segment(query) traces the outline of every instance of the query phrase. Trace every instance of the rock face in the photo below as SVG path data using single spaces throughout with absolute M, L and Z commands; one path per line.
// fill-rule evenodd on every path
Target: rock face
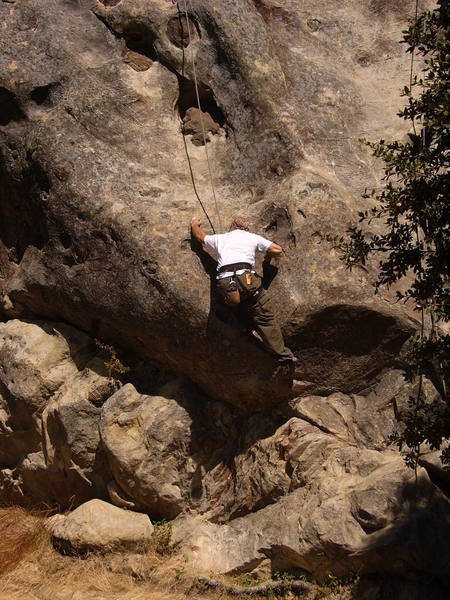
M 161 518 L 172 519 L 188 507 L 198 508 L 203 499 L 203 480 L 205 473 L 225 456 L 227 445 L 231 451 L 230 430 L 226 431 L 227 426 L 233 428 L 231 413 L 226 406 L 216 402 L 204 403 L 179 384 L 168 386 L 160 392 L 165 396 L 142 396 L 129 383 L 111 397 L 104 405 L 100 425 L 100 436 L 116 482 L 123 492 L 143 510 Z
M 92 340 L 84 334 L 62 323 L 24 322 L 12 320 L 0 324 L 0 404 L 1 408 L 0 437 L 0 488 L 4 500 L 19 502 L 54 502 L 64 505 L 105 494 L 106 463 L 99 442 L 98 424 L 102 402 L 114 391 L 114 382 L 106 376 L 105 367 Z
M 2 52 L 0 62 L 0 89 L 4 106 L 0 135 L 0 206 L 1 279 L 4 318 L 30 314 L 65 322 L 188 376 L 210 396 L 249 411 L 286 401 L 293 379 L 311 382 L 311 393 L 356 392 L 366 388 L 375 374 L 391 363 L 415 325 L 389 295 L 373 297 L 373 270 L 346 273 L 334 251 L 313 236 L 316 231 L 342 232 L 361 206 L 360 191 L 376 181 L 377 166 L 357 139 L 403 134 L 396 116 L 398 91 L 407 75 L 407 59 L 397 42 L 409 9 L 383 2 L 343 3 L 338 12 L 328 2 L 216 1 L 195 0 L 190 18 L 191 43 L 186 36 L 187 25 L 172 2 L 137 0 L 103 3 L 92 0 L 68 3 L 57 0 L 27 0 L 0 6 Z M 279 368 L 252 338 L 243 337 L 210 292 L 214 264 L 189 241 L 189 217 L 202 211 L 193 192 L 180 125 L 197 111 L 193 77 L 194 58 L 203 112 L 210 115 L 209 129 L 220 126 L 227 135 L 211 135 L 208 145 L 217 192 L 219 215 L 212 200 L 204 150 L 185 138 L 197 188 L 217 229 L 226 226 L 234 212 L 248 212 L 256 230 L 279 241 L 286 249 L 281 271 L 271 286 L 286 339 L 301 361 L 297 374 Z
M 199 517 L 175 520 L 174 534 L 176 540 L 182 542 L 186 556 L 196 569 L 218 571 L 232 574 L 252 571 L 269 558 L 273 572 L 297 568 L 323 579 L 329 572 L 344 576 L 350 573 L 385 572 L 405 573 L 414 569 L 433 573 L 439 578 L 448 571 L 449 556 L 446 541 L 449 531 L 447 499 L 429 485 L 428 477 L 423 471 L 419 472 L 419 501 L 416 505 L 414 477 L 397 457 L 381 459 L 371 452 L 356 453 L 348 449 L 332 453 L 322 466 L 328 476 L 306 488 L 300 488 L 260 511 L 219 526 Z M 432 529 L 436 533 L 432 536 L 428 535 Z M 400 503 L 404 508 L 397 510 Z
M 2 448 L 1 497 L 18 502 L 42 501 L 74 506 L 91 497 L 107 497 L 117 506 L 150 514 L 155 519 L 174 519 L 173 530 L 189 563 L 198 569 L 233 573 L 252 571 L 268 561 L 272 570 L 299 568 L 320 578 L 331 572 L 342 576 L 352 572 L 405 572 L 411 569 L 426 571 L 439 577 L 448 572 L 448 536 L 450 532 L 450 513 L 445 474 L 430 454 L 424 455 L 416 486 L 413 474 L 389 439 L 396 417 L 412 390 L 400 371 L 391 370 L 377 380 L 368 395 L 301 396 L 276 411 L 244 416 L 231 406 L 205 397 L 183 377 L 159 387 L 153 395 L 139 393 L 131 383 L 115 391 L 110 379 L 98 373 L 102 362 L 86 336 L 65 325 L 11 321 L 1 324 L 0 344 L 3 420 L 0 442 Z M 100 547 L 103 528 L 93 533 L 89 525 L 80 525 L 77 511 L 55 535 L 61 548 L 79 552 Z M 117 532 L 113 527 L 101 549 L 114 547 Z M 433 394 L 430 382 L 424 388 Z M 25 423 L 29 429 L 17 429 Z
M 359 139 L 393 138 L 407 133 L 395 115 L 410 63 L 397 42 L 414 7 L 408 3 L 376 1 L 194 0 L 189 15 L 179 14 L 173 2 L 158 0 L 25 0 L 0 3 L 0 500 L 76 507 L 92 499 L 109 499 L 116 507 L 86 503 L 55 525 L 55 538 L 77 550 L 137 543 L 152 530 L 147 516 L 125 513 L 134 523 L 123 533 L 115 531 L 125 509 L 149 514 L 153 519 L 174 519 L 173 531 L 189 561 L 201 571 L 246 572 L 270 563 L 272 570 L 299 568 L 317 578 L 332 573 L 423 571 L 436 577 L 448 577 L 449 501 L 448 478 L 427 448 L 416 481 L 389 437 L 413 388 L 404 382 L 400 351 L 418 323 L 409 308 L 395 304 L 395 290 L 372 295 L 376 263 L 347 273 L 334 250 L 318 241 L 317 232 L 340 234 L 364 205 L 360 192 L 378 183 L 379 167 Z M 236 326 L 234 316 L 214 296 L 215 263 L 190 240 L 189 222 L 201 209 L 193 190 L 189 165 L 201 199 L 217 231 L 223 230 L 236 212 L 249 214 L 254 230 L 282 244 L 286 253 L 270 286 L 285 339 L 300 361 L 296 370 L 276 364 L 253 336 L 246 337 Z M 113 359 L 98 351 L 94 338 L 126 355 L 132 370 L 131 381 L 122 387 L 109 376 Z M 205 149 L 210 158 L 218 204 L 212 197 Z M 202 109 L 197 109 L 193 61 Z M 204 148 L 200 114 L 209 136 Z
M 100 500 L 91 500 L 82 505 L 65 517 L 59 514 L 50 524 L 52 538 L 56 546 L 69 553 L 85 553 L 91 551 L 105 551 L 131 548 L 135 551 L 149 540 L 153 532 L 153 527 L 148 516 L 123 510 Z

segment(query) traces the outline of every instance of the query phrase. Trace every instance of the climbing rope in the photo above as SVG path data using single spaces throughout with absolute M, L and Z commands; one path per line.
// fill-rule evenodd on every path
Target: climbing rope
M 193 187 L 194 193 L 209 223 L 214 234 L 216 233 L 214 226 L 210 217 L 199 195 L 196 184 L 190 157 L 186 140 L 186 136 L 184 130 L 183 121 L 179 113 L 180 124 L 182 135 L 184 147 L 189 169 L 191 180 Z M 182 13 L 179 4 L 178 0 L 172 0 L 172 3 L 177 7 L 180 24 L 180 28 L 182 37 L 184 36 L 183 31 L 183 27 L 181 19 Z M 185 51 L 184 44 L 182 41 L 181 45 L 182 53 L 182 75 L 184 78 L 185 70 Z
M 208 151 L 207 144 L 206 134 L 203 119 L 199 91 L 194 57 L 192 54 L 192 65 L 197 103 L 199 111 L 200 120 L 205 151 L 211 187 L 217 218 L 219 225 L 219 231 L 222 232 L 223 228 L 215 190 L 213 175 Z M 197 192 L 194 180 L 191 163 L 189 157 L 187 149 L 186 142 L 184 142 L 189 164 L 189 168 L 191 173 L 191 177 L 194 187 L 194 191 L 211 226 L 215 234 L 215 230 L 211 220 Z M 185 14 L 188 34 L 189 45 L 191 45 L 192 39 L 189 22 L 189 12 L 187 4 L 187 0 L 183 0 Z M 191 12 L 193 12 L 191 0 L 189 1 Z M 182 42 L 183 54 L 184 52 L 184 42 L 182 38 Z
M 191 179 L 195 195 L 208 221 L 211 227 L 214 234 L 216 233 L 214 226 L 204 205 L 198 193 L 196 185 L 192 168 L 191 161 L 189 155 L 186 140 L 183 132 L 183 141 L 188 163 Z

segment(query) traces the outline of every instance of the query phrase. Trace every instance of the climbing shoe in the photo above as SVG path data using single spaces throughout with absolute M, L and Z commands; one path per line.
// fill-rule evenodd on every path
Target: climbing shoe
M 290 357 L 281 357 L 278 359 L 278 363 L 281 364 L 291 364 L 295 366 L 296 366 L 299 364 L 299 360 L 296 356 L 292 356 Z

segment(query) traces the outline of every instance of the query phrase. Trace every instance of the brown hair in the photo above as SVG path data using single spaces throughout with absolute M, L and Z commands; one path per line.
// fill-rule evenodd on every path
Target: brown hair
M 229 229 L 230 231 L 234 229 L 240 229 L 245 231 L 249 231 L 250 228 L 248 218 L 243 216 L 234 216 Z

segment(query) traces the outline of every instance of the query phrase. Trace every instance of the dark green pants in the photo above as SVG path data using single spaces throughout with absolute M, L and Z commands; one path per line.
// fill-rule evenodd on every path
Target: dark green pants
M 265 346 L 269 352 L 281 358 L 290 358 L 293 356 L 291 351 L 285 346 L 281 330 L 274 316 L 269 295 L 264 289 L 256 301 L 251 300 L 253 293 L 261 287 L 261 278 L 255 274 L 251 273 L 251 282 L 249 285 L 246 280 L 246 273 L 236 276 L 241 297 L 241 303 L 235 308 L 229 309 L 237 312 L 240 320 L 245 321 L 259 334 Z M 226 293 L 231 277 L 228 277 L 217 280 L 217 290 L 221 298 L 225 300 Z

